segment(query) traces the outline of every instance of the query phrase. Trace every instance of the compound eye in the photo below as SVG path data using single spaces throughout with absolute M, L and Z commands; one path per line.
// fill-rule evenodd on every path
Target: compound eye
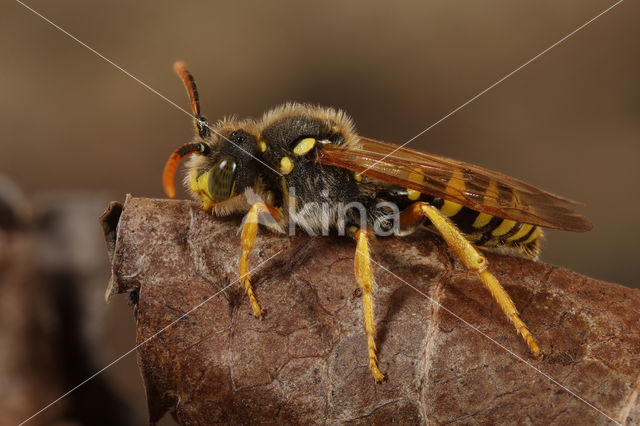
M 216 201 L 224 201 L 234 196 L 236 162 L 230 157 L 228 158 L 224 158 L 217 162 L 209 171 L 208 192 L 212 199 Z

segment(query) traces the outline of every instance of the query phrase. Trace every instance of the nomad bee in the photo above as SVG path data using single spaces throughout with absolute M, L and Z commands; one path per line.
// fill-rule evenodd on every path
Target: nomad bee
M 299 227 L 310 233 L 327 235 L 329 229 L 348 235 L 356 241 L 355 276 L 363 295 L 363 317 L 368 346 L 369 366 L 376 381 L 381 382 L 384 376 L 377 367 L 373 290 L 374 284 L 370 254 L 370 241 L 377 235 L 406 235 L 425 227 L 439 234 L 458 255 L 465 267 L 474 272 L 525 341 L 533 355 L 540 356 L 540 348 L 521 319 L 512 300 L 489 270 L 487 260 L 476 248 L 489 249 L 536 260 L 543 227 L 575 231 L 588 231 L 592 226 L 590 222 L 571 208 L 575 203 L 499 173 L 461 162 L 357 136 L 352 120 L 342 111 L 296 103 L 289 103 L 269 111 L 259 120 L 224 119 L 211 126 L 201 114 L 197 89 L 192 76 L 182 62 L 176 62 L 174 69 L 186 86 L 195 120 L 196 135 L 193 141 L 180 147 L 171 155 L 164 169 L 163 184 L 167 196 L 175 196 L 174 176 L 180 160 L 190 156 L 185 184 L 195 199 L 201 202 L 204 209 L 220 216 L 246 213 L 241 234 L 242 251 L 239 263 L 239 274 L 256 317 L 261 317 L 261 312 L 248 275 L 248 261 L 260 222 L 281 233 Z

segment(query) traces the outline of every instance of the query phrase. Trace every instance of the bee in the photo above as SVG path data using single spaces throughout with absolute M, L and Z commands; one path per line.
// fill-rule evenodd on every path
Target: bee
M 280 233 L 301 228 L 313 234 L 336 230 L 354 239 L 356 243 L 354 262 L 356 280 L 362 292 L 362 309 L 370 369 L 376 382 L 381 382 L 385 377 L 378 367 L 376 351 L 371 241 L 379 235 L 407 235 L 424 228 L 438 233 L 457 254 L 465 267 L 474 272 L 520 335 L 534 356 L 541 356 L 541 349 L 520 317 L 513 301 L 488 268 L 488 261 L 479 250 L 489 250 L 537 260 L 543 227 L 585 232 L 593 227 L 588 219 L 573 210 L 575 202 L 549 193 L 508 176 L 473 165 L 359 136 L 351 119 L 341 110 L 296 103 L 288 103 L 270 110 L 260 120 L 227 118 L 211 125 L 201 114 L 198 93 L 194 80 L 184 63 L 176 61 L 174 69 L 186 87 L 194 117 L 196 134 L 193 140 L 175 150 L 167 161 L 163 176 L 163 187 L 169 197 L 175 197 L 174 175 L 181 160 L 189 156 L 185 184 L 194 199 L 202 203 L 202 208 L 217 216 L 243 213 L 239 275 L 256 317 L 261 317 L 262 311 L 252 288 L 248 265 L 259 222 Z

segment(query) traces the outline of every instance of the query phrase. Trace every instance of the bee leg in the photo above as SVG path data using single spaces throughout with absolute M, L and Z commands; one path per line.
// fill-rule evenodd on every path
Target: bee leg
M 250 301 L 255 317 L 260 318 L 263 313 L 256 299 L 248 274 L 248 268 L 249 256 L 253 247 L 256 238 L 258 226 L 258 218 L 260 214 L 268 214 L 277 219 L 278 213 L 274 208 L 262 202 L 259 202 L 252 205 L 249 211 L 245 217 L 245 219 L 241 234 L 242 252 L 239 265 L 239 274 L 242 282 L 249 297 Z
M 487 269 L 488 262 L 464 236 L 451 221 L 447 218 L 436 208 L 425 202 L 417 202 L 401 213 L 401 227 L 417 223 L 424 217 L 427 217 L 445 240 L 456 252 L 463 263 L 467 268 L 477 273 L 483 284 L 488 291 L 525 341 L 534 356 L 539 356 L 542 352 L 524 322 L 520 318 L 517 310 L 512 300 L 498 281 Z
M 369 238 L 367 230 L 363 229 L 357 229 L 354 234 L 357 244 L 354 262 L 356 279 L 363 294 L 363 315 L 364 327 L 367 339 L 369 362 L 369 366 L 376 381 L 380 382 L 384 379 L 384 375 L 379 370 L 377 364 L 375 337 L 376 331 L 375 327 L 373 290 L 374 282 L 370 257 Z

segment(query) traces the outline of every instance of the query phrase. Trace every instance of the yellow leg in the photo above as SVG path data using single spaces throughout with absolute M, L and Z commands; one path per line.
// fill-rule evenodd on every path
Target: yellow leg
M 248 268 L 249 256 L 253 247 L 256 238 L 258 226 L 258 218 L 259 214 L 269 214 L 275 218 L 278 214 L 273 208 L 261 202 L 253 204 L 246 216 L 241 234 L 242 250 L 239 267 L 239 274 L 242 282 L 249 297 L 250 301 L 255 317 L 261 317 L 262 311 L 257 301 L 250 282 L 248 274 Z
M 375 327 L 373 289 L 374 281 L 371 264 L 370 257 L 369 239 L 366 230 L 359 229 L 355 233 L 355 237 L 357 244 L 354 263 L 356 279 L 363 293 L 363 318 L 365 331 L 367 338 L 369 362 L 369 366 L 376 381 L 381 382 L 384 378 L 377 365 L 375 338 L 376 331 Z
M 488 262 L 464 236 L 438 209 L 424 202 L 419 202 L 414 204 L 401 215 L 401 226 L 416 222 L 425 216 L 429 219 L 445 240 L 456 252 L 463 263 L 467 268 L 477 273 L 485 287 L 525 341 L 533 355 L 538 356 L 542 353 L 538 345 L 522 320 L 518 317 L 518 312 L 512 300 L 497 280 L 487 269 Z

